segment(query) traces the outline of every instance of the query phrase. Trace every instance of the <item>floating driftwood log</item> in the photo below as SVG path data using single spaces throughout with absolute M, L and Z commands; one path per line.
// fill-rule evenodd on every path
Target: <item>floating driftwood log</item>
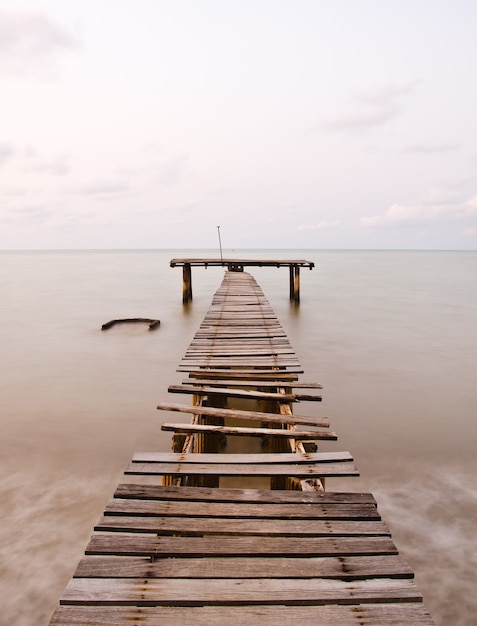
M 105 330 L 111 328 L 113 325 L 121 323 L 132 323 L 143 322 L 149 324 L 149 330 L 153 330 L 157 328 L 160 324 L 160 320 L 155 319 L 141 318 L 127 318 L 125 319 L 118 319 L 112 320 L 102 325 L 101 330 Z

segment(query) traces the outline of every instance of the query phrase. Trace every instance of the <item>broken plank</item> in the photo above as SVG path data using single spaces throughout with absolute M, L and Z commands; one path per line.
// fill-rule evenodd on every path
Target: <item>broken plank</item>
M 172 385 L 167 389 L 171 393 L 177 393 L 203 395 L 225 395 L 230 397 L 257 400 L 275 400 L 281 402 L 318 401 L 322 401 L 322 396 L 320 396 L 310 394 L 281 392 L 269 392 L 232 389 L 225 386 L 221 387 L 215 386 L 202 386 L 200 387 L 188 385 L 184 383 L 181 385 Z M 283 387 L 283 385 L 276 385 L 277 389 Z
M 206 395 L 226 395 L 230 397 L 257 400 L 275 400 L 281 402 L 296 402 L 296 397 L 294 394 L 286 393 L 277 393 L 254 391 L 243 390 L 212 387 L 202 387 L 198 388 L 193 386 L 179 385 L 170 385 L 168 389 L 169 394 L 170 393 Z
M 266 428 L 254 428 L 232 427 L 211 425 L 162 423 L 161 429 L 165 431 L 172 431 L 179 434 L 187 434 L 202 433 L 207 434 L 214 433 L 229 436 L 275 437 L 286 439 L 293 439 L 314 441 L 315 440 L 337 440 L 337 433 L 320 431 L 309 431 L 282 429 Z
M 325 417 L 314 417 L 291 415 L 284 415 L 276 413 L 270 413 L 254 411 L 248 411 L 210 407 L 187 405 L 172 403 L 166 403 L 162 402 L 157 405 L 157 409 L 161 410 L 213 417 L 247 420 L 264 422 L 268 423 L 297 424 L 321 427 L 325 427 L 329 426 L 329 418 Z

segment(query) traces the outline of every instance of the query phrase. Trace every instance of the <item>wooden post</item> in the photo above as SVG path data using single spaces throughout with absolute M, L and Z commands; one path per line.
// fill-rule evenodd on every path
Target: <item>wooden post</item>
M 290 299 L 297 303 L 301 302 L 300 301 L 300 266 L 296 264 L 292 264 L 294 265 L 290 265 Z
M 192 291 L 191 268 L 191 264 L 186 262 L 183 266 L 183 304 L 188 303 L 192 298 Z
M 295 302 L 300 302 L 300 267 L 299 265 L 295 265 L 295 279 L 293 287 L 293 298 Z

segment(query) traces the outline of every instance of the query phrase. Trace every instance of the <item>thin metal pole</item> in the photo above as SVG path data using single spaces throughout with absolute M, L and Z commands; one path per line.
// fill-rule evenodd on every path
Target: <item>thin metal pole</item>
M 221 261 L 223 264 L 222 246 L 221 241 L 220 230 L 220 226 L 217 226 L 218 232 L 219 243 L 220 249 L 220 255 Z

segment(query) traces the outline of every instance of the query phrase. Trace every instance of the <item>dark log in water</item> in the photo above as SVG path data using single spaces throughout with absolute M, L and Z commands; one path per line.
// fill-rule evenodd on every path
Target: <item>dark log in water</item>
M 129 318 L 125 319 L 120 319 L 112 320 L 102 325 L 101 330 L 105 330 L 110 328 L 114 325 L 120 323 L 129 323 L 144 322 L 149 324 L 149 330 L 153 330 L 157 328 L 160 324 L 160 320 L 144 318 Z

